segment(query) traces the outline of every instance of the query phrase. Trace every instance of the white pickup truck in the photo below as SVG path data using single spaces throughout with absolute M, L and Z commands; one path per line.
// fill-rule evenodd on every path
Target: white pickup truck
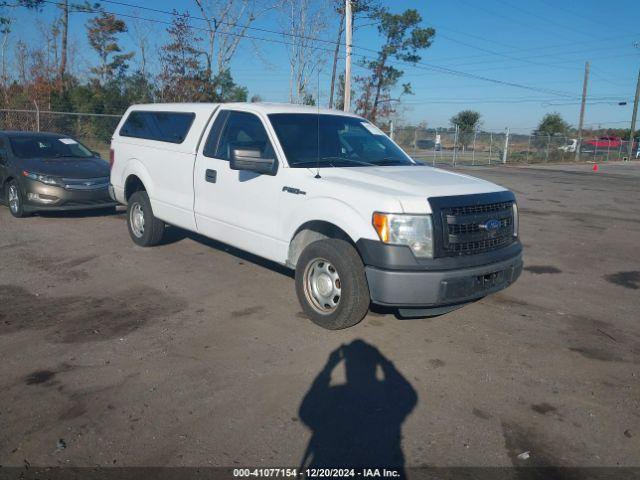
M 160 243 L 166 223 L 199 233 L 294 269 L 296 292 L 303 309 L 310 319 L 326 329 L 342 329 L 356 324 L 366 315 L 371 303 L 394 308 L 402 318 L 426 317 L 445 313 L 511 285 L 522 272 L 522 248 L 518 236 L 518 214 L 514 194 L 500 186 L 465 175 L 439 170 L 416 162 L 374 125 L 359 116 L 339 111 L 284 104 L 237 103 L 233 104 L 162 104 L 130 106 L 114 134 L 111 147 L 111 196 L 127 207 L 128 230 L 133 241 L 142 247 Z

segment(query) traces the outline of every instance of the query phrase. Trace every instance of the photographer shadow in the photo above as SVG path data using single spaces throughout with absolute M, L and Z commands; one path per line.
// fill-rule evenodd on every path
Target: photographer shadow
M 417 403 L 417 394 L 409 382 L 398 372 L 393 363 L 383 356 L 377 348 L 361 340 L 355 340 L 348 345 L 343 345 L 331 353 L 325 366 L 315 379 L 299 407 L 299 417 L 313 432 L 301 462 L 301 468 L 329 468 L 333 467 L 374 468 L 392 467 L 400 470 L 404 465 L 404 456 L 401 446 L 401 425 Z M 338 385 L 331 385 L 332 373 L 343 360 L 345 369 L 346 383 Z

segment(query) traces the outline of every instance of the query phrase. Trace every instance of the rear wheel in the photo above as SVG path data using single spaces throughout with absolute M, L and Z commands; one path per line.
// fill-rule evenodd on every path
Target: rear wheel
M 14 179 L 7 184 L 5 192 L 6 197 L 5 202 L 9 208 L 10 212 L 13 216 L 17 218 L 21 218 L 26 216 L 24 209 L 23 197 L 17 182 Z
M 360 322 L 369 310 L 370 298 L 363 263 L 353 246 L 344 240 L 326 239 L 311 243 L 301 254 L 296 267 L 296 292 L 300 303 L 306 315 L 315 323 L 324 328 L 334 330 L 348 328 Z
M 132 239 L 137 245 L 145 247 L 154 246 L 161 242 L 165 226 L 164 222 L 156 218 L 153 213 L 148 195 L 145 191 L 136 191 L 130 198 L 128 202 L 127 213 L 127 222 L 129 233 Z

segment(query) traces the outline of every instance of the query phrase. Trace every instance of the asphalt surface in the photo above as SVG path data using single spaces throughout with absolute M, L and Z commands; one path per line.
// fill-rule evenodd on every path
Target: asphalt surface
M 323 331 L 302 316 L 289 272 L 213 241 L 171 228 L 168 243 L 152 249 L 137 248 L 128 237 L 124 215 L 62 214 L 13 219 L 4 206 L 0 212 L 0 465 L 144 465 L 299 466 L 301 462 L 347 464 L 356 459 L 362 462 L 454 466 L 560 465 L 565 466 L 640 466 L 640 164 L 607 164 L 594 173 L 590 165 L 523 168 L 469 168 L 462 171 L 511 187 L 519 199 L 526 268 L 518 282 L 505 291 L 442 317 L 404 322 L 387 313 L 372 313 L 358 326 L 339 332 Z M 528 460 L 517 456 L 529 451 Z

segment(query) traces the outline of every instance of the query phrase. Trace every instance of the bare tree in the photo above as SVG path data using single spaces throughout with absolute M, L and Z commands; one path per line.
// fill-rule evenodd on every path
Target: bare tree
M 25 85 L 27 82 L 27 74 L 29 53 L 28 48 L 25 42 L 20 39 L 16 44 L 15 49 L 14 58 L 16 66 L 18 82 L 22 85 Z
M 308 91 L 309 83 L 325 62 L 325 57 L 314 39 L 321 35 L 326 30 L 326 4 L 317 0 L 283 0 L 282 4 L 287 24 L 284 28 L 288 35 L 284 36 L 290 45 L 288 49 L 290 76 L 290 88 L 289 99 L 291 103 L 309 103 L 312 97 Z
M 138 60 L 138 72 L 144 77 L 146 77 L 148 73 L 148 69 L 149 55 L 151 51 L 151 45 L 150 38 L 155 34 L 152 24 L 135 19 L 129 21 L 130 28 L 129 31 L 131 37 L 137 46 Z
M 251 24 L 273 6 L 260 0 L 194 0 L 207 26 L 207 48 L 203 53 L 206 59 L 206 73 L 209 80 L 229 69 L 229 64 Z

